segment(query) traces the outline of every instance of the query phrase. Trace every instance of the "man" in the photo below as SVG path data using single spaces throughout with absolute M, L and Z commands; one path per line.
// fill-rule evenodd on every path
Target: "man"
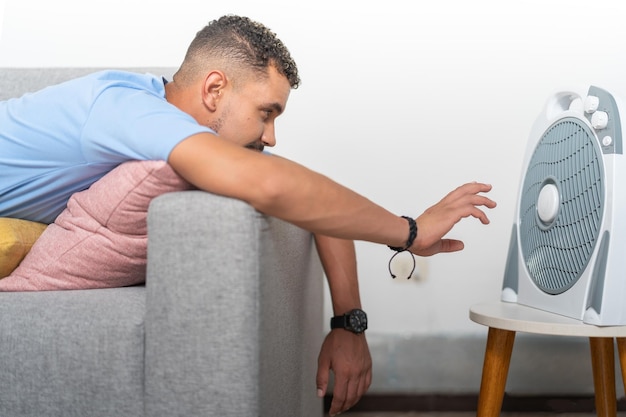
M 300 81 L 295 63 L 281 41 L 263 25 L 243 17 L 225 16 L 210 23 L 195 36 L 182 64 L 170 83 L 152 76 L 115 71 L 101 72 L 64 83 L 21 98 L 0 103 L 0 216 L 50 222 L 62 211 L 71 195 L 86 188 L 122 162 L 134 159 L 167 160 L 177 173 L 200 189 L 246 201 L 260 212 L 286 220 L 314 233 L 318 249 L 330 287 L 334 313 L 339 316 L 360 306 L 353 239 L 359 239 L 388 245 L 393 248 L 424 256 L 463 249 L 463 242 L 442 238 L 462 218 L 473 216 L 486 225 L 489 219 L 479 207 L 494 208 L 495 203 L 481 194 L 490 190 L 489 184 L 471 183 L 459 187 L 416 219 L 399 217 L 324 176 L 282 158 L 257 152 L 275 145 L 274 121 L 285 109 L 290 90 L 297 87 Z M 368 389 L 371 381 L 371 360 L 364 333 L 337 328 L 327 335 L 319 356 L 317 383 L 319 396 L 326 395 L 330 370 L 336 375 L 330 414 L 334 415 L 352 407 Z

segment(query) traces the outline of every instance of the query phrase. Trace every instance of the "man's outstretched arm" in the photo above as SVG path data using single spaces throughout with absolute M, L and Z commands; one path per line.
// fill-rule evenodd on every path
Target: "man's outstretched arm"
M 344 239 L 368 241 L 398 247 L 406 246 L 408 231 L 406 220 L 392 213 L 362 196 L 320 174 L 291 161 L 275 156 L 264 155 L 241 147 L 209 133 L 192 135 L 177 145 L 170 154 L 168 161 L 181 176 L 200 189 L 246 201 L 261 212 L 291 222 L 311 232 Z M 417 218 L 419 231 L 410 251 L 419 255 L 429 255 L 440 252 L 461 250 L 463 246 L 459 241 L 443 239 L 444 235 L 461 219 L 472 216 L 486 224 L 490 222 L 481 207 L 493 208 L 497 204 L 481 194 L 492 189 L 488 184 L 470 183 L 457 188 Z

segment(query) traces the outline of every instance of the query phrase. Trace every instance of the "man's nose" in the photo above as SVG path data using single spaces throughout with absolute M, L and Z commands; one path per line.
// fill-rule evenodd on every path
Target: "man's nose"
M 274 147 L 276 144 L 275 130 L 273 126 L 266 129 L 261 139 L 264 145 L 265 146 L 270 147 Z

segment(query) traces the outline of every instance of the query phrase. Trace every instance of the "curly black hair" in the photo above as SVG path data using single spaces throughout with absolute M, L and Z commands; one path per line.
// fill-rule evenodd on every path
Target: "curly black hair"
M 292 88 L 297 88 L 301 82 L 296 64 L 288 50 L 276 34 L 262 24 L 245 17 L 233 15 L 226 15 L 208 23 L 203 29 L 198 32 L 189 47 L 180 71 L 182 73 L 198 72 L 207 58 L 216 59 L 257 70 L 261 73 L 265 73 L 270 65 L 275 67 L 278 72 L 287 78 Z

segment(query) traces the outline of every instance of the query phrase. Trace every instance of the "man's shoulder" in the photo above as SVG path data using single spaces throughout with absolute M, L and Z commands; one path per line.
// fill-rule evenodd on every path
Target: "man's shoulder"
M 137 72 L 126 70 L 118 70 L 113 69 L 109 70 L 100 70 L 81 77 L 83 82 L 92 83 L 103 89 L 117 87 L 144 90 L 152 92 L 160 96 L 164 96 L 164 82 L 162 77 L 146 72 Z M 79 78 L 76 82 L 82 82 Z
M 162 78 L 151 74 L 120 70 L 97 70 L 47 86 L 28 94 L 30 103 L 45 103 L 61 101 L 68 106 L 68 97 L 75 98 L 74 102 L 85 104 L 98 99 L 104 92 L 112 90 L 122 95 L 126 91 L 144 91 L 161 99 L 165 97 L 164 83 Z

